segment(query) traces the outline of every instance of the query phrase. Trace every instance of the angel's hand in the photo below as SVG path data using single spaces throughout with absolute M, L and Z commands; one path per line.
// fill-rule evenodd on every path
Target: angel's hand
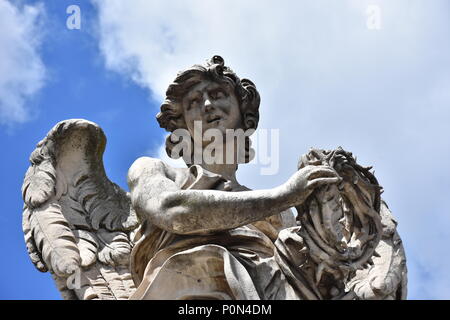
M 287 197 L 288 202 L 295 206 L 301 205 L 316 188 L 323 185 L 337 183 L 343 180 L 338 175 L 335 170 L 328 166 L 318 166 L 308 165 L 292 175 L 287 182 L 282 185 L 283 194 Z

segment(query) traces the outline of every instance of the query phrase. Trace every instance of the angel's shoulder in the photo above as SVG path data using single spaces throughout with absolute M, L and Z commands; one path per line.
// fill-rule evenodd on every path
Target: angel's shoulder
M 179 168 L 174 168 L 164 162 L 160 159 L 149 157 L 140 157 L 132 164 L 128 172 L 128 182 L 132 184 L 142 179 L 148 180 L 149 179 L 154 179 L 167 178 L 171 180 L 178 180 L 177 177 L 187 169 Z
M 165 163 L 161 160 L 156 158 L 148 157 L 140 157 L 134 161 L 129 170 L 129 172 L 133 172 L 137 171 L 141 173 L 144 171 L 149 170 L 158 170 L 160 171 L 164 169 Z
M 159 175 L 163 174 L 164 176 L 168 168 L 166 164 L 161 160 L 156 158 L 146 157 L 141 157 L 134 161 L 134 162 L 131 166 L 128 172 L 128 178 L 133 180 L 144 176 L 151 175 Z

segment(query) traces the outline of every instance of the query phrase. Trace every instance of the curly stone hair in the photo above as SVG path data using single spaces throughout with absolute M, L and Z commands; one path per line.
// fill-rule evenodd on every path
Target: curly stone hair
M 160 108 L 160 111 L 156 117 L 160 127 L 171 133 L 177 129 L 187 129 L 183 113 L 182 100 L 192 87 L 204 80 L 211 80 L 232 87 L 238 100 L 241 113 L 243 117 L 244 130 L 252 129 L 256 130 L 259 120 L 259 114 L 260 96 L 253 82 L 247 79 L 240 79 L 229 67 L 225 66 L 224 60 L 221 56 L 215 55 L 203 65 L 197 64 L 186 70 L 179 72 L 173 82 L 169 86 L 166 92 L 166 97 Z M 170 134 L 166 140 L 166 152 L 170 156 L 173 145 Z

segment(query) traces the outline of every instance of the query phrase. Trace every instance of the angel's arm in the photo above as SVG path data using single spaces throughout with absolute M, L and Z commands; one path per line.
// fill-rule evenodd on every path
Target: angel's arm
M 159 160 L 150 158 L 140 158 L 130 168 L 128 176 L 128 183 L 130 188 L 132 204 L 141 215 L 146 217 L 155 225 L 170 232 L 180 234 L 203 234 L 231 229 L 257 221 L 278 213 L 302 202 L 312 189 L 320 184 L 338 182 L 334 172 L 327 168 L 319 167 L 307 168 L 299 174 L 297 173 L 283 185 L 272 189 L 251 191 L 233 192 L 210 190 L 181 190 L 176 183 L 176 172 Z

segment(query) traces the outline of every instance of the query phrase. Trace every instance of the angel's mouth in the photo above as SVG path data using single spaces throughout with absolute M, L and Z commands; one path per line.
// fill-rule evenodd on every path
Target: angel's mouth
M 214 116 L 207 118 L 207 123 L 214 123 L 212 122 L 218 121 L 222 119 L 220 116 Z

